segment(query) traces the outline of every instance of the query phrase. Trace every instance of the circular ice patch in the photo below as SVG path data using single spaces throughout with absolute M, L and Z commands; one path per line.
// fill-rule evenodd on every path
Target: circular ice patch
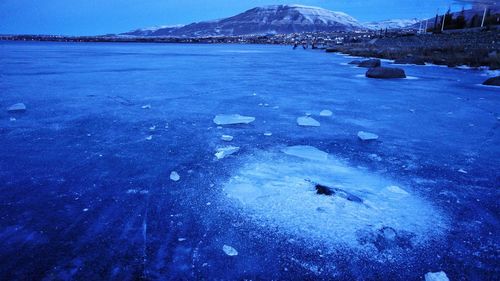
M 294 146 L 271 152 L 262 152 L 256 153 L 244 160 L 244 164 L 235 173 L 224 186 L 225 193 L 242 211 L 256 220 L 265 222 L 276 227 L 282 232 L 334 245 L 342 245 L 354 248 L 362 248 L 370 245 L 379 249 L 393 245 L 404 247 L 405 243 L 412 247 L 423 243 L 443 233 L 446 226 L 443 216 L 431 203 L 420 197 L 410 189 L 374 173 L 349 166 L 331 155 L 310 146 Z

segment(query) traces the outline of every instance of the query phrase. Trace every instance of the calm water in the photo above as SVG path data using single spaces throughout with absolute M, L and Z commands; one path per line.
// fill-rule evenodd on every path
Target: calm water
M 0 42 L 0 239 L 0 275 L 2 280 L 72 280 L 257 279 L 420 280 L 426 272 L 444 270 L 452 280 L 495 280 L 500 274 L 499 260 L 500 98 L 498 89 L 478 85 L 492 74 L 483 71 L 425 66 L 403 66 L 410 79 L 390 81 L 373 80 L 362 77 L 365 70 L 346 65 L 352 58 L 315 51 L 293 50 L 289 47 L 240 45 L 92 44 Z M 332 185 L 362 198 L 362 204 L 336 196 L 317 195 L 309 181 Z M 288 146 L 307 145 L 328 153 L 328 159 L 305 159 L 281 152 Z M 252 124 L 217 127 L 212 120 L 218 114 L 234 113 L 256 117 Z M 227 145 L 240 146 L 239 152 L 218 161 L 214 155 L 217 148 Z M 308 114 L 321 123 L 320 128 L 297 127 L 296 118 Z M 361 142 L 356 135 L 360 130 L 378 134 L 381 138 L 373 142 Z M 27 105 L 26 113 L 10 114 L 5 108 L 20 101 Z M 231 257 L 223 251 L 224 244 L 233 247 L 239 254 Z M 169 179 L 170 171 L 177 171 L 181 178 L 177 183 Z M 220 140 L 222 133 L 235 137 L 230 144 Z M 332 117 L 319 116 L 320 110 L 332 110 Z

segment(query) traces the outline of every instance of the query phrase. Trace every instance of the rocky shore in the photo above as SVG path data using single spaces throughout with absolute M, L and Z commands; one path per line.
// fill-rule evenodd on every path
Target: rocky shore
M 494 30 L 492 31 L 472 32 L 437 34 L 424 34 L 405 36 L 401 35 L 397 36 L 374 38 L 362 42 L 348 43 L 333 46 L 327 49 L 327 52 L 339 52 L 355 56 L 368 57 L 372 57 L 395 60 L 398 64 L 418 64 L 431 63 L 439 65 L 446 65 L 450 67 L 454 67 L 463 65 L 473 67 L 488 67 L 492 70 L 500 69 L 500 31 Z

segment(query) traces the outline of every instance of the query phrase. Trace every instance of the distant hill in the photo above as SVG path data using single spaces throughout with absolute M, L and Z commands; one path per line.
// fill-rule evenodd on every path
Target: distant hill
M 390 29 L 398 29 L 405 28 L 411 26 L 415 24 L 420 21 L 417 19 L 390 19 L 392 20 L 388 20 L 372 22 L 364 23 L 364 26 L 369 29 L 374 30 L 378 30 L 383 29 L 381 30 Z
M 232 17 L 217 20 L 194 23 L 183 26 L 159 28 L 155 29 L 140 29 L 121 34 L 123 35 L 144 36 L 198 37 L 211 36 L 230 36 L 253 35 L 282 34 L 298 32 L 341 31 L 350 31 L 366 29 L 365 27 L 352 17 L 342 12 L 336 12 L 317 7 L 313 7 L 300 5 L 274 5 L 270 6 L 257 7 Z

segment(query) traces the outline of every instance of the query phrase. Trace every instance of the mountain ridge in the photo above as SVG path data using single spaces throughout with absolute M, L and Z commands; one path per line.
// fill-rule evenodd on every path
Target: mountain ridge
M 139 29 L 131 32 L 123 33 L 121 35 L 148 36 L 196 37 L 209 36 L 230 36 L 253 35 L 260 35 L 301 32 L 342 31 L 352 31 L 365 29 L 365 27 L 354 18 L 345 13 L 332 11 L 318 7 L 290 4 L 292 5 L 272 5 L 253 8 L 237 15 L 217 20 L 205 21 L 188 24 L 180 27 L 173 27 L 161 28 L 154 30 Z

